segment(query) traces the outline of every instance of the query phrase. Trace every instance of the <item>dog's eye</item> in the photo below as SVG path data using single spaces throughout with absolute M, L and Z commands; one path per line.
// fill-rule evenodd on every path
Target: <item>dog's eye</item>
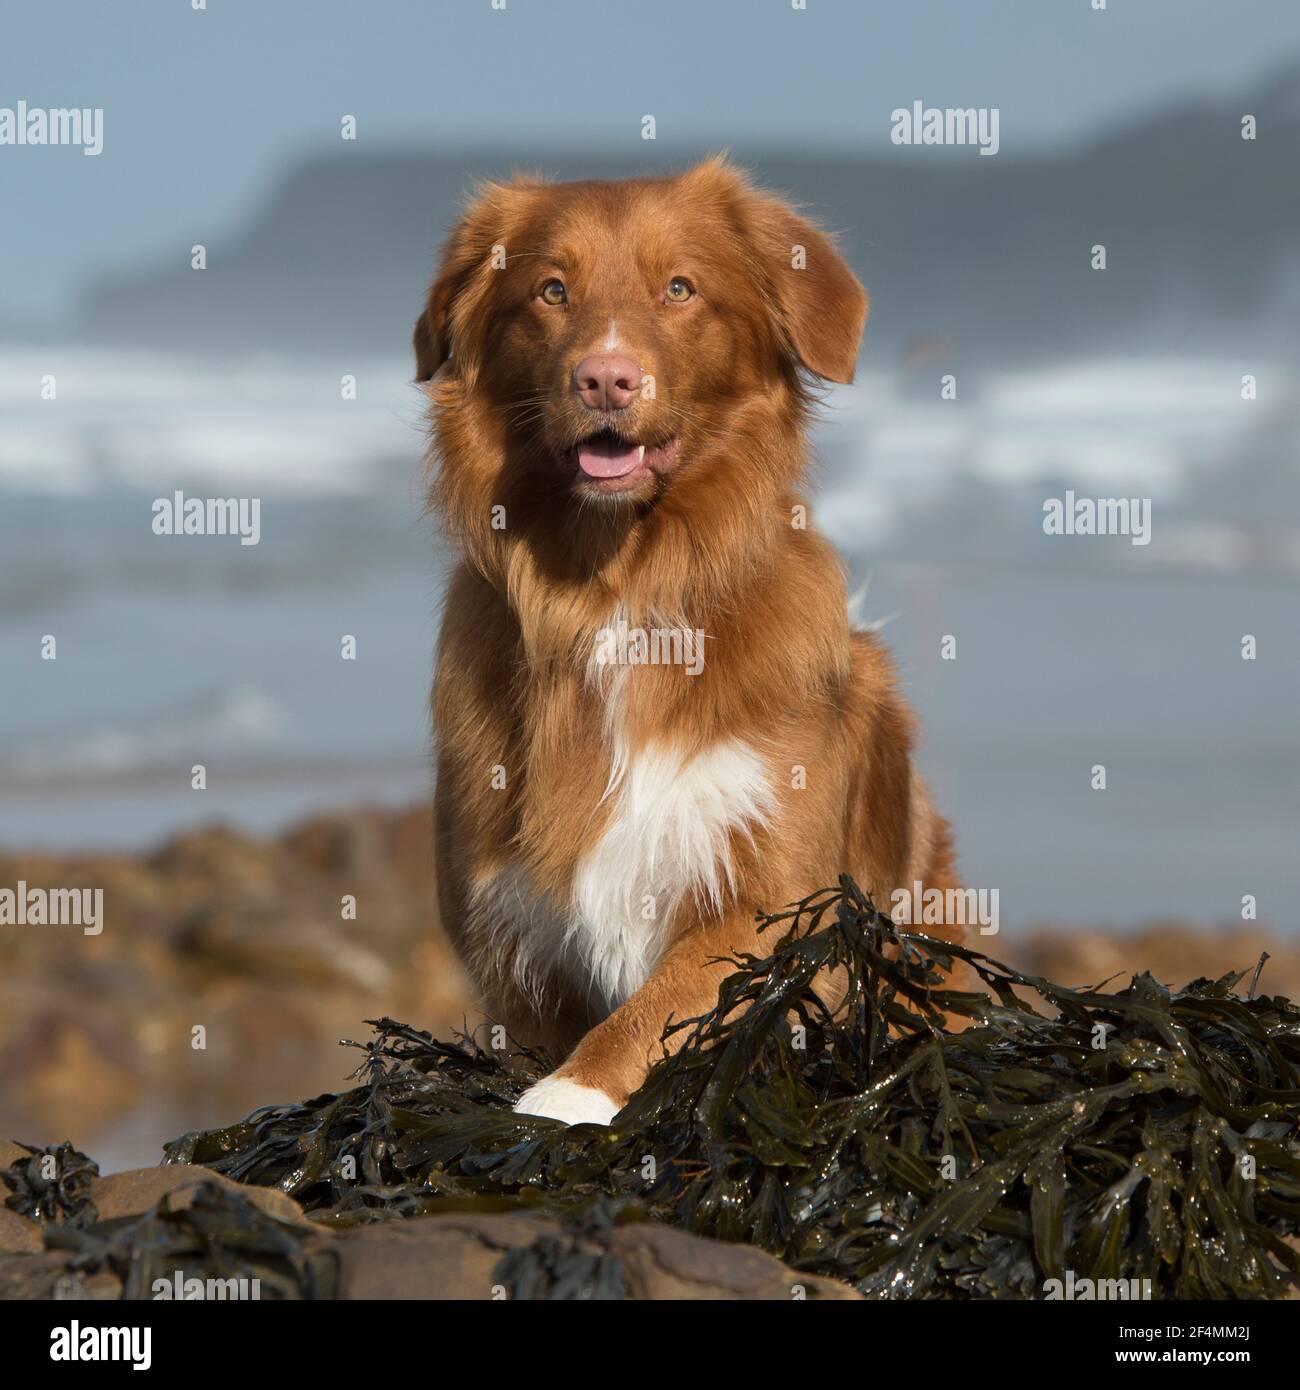
M 544 303 L 553 306 L 564 305 L 567 301 L 567 292 L 563 283 L 557 279 L 553 279 L 546 282 L 541 288 L 540 297 Z
M 674 277 L 668 284 L 666 291 L 666 300 L 673 303 L 683 303 L 694 296 L 694 289 L 688 281 L 680 277 Z

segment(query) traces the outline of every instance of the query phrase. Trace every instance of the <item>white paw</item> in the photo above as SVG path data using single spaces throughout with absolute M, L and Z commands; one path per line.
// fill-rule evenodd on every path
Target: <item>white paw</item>
M 544 1078 L 529 1088 L 514 1106 L 516 1112 L 554 1118 L 571 1125 L 582 1123 L 608 1125 L 620 1108 L 607 1094 L 598 1089 L 581 1085 L 561 1077 L 552 1075 Z

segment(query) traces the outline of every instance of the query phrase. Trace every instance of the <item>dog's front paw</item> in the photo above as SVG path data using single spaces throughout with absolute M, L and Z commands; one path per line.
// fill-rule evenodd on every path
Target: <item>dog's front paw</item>
M 582 1123 L 608 1125 L 621 1107 L 603 1091 L 576 1083 L 560 1076 L 553 1075 L 544 1078 L 529 1088 L 514 1106 L 516 1112 L 558 1119 L 569 1125 Z

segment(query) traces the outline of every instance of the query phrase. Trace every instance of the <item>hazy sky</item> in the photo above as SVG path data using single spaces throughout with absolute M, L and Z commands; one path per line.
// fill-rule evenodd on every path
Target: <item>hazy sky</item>
M 891 109 L 909 104 L 999 106 L 1003 158 L 1079 140 L 1182 97 L 1227 93 L 1300 54 L 1300 4 L 1295 0 L 1110 0 L 1101 14 L 1086 0 L 812 0 L 799 12 L 786 0 L 507 0 L 503 12 L 486 0 L 210 0 L 200 13 L 186 0 L 0 0 L 0 105 L 104 107 L 104 152 L 93 159 L 72 148 L 0 148 L 0 314 L 46 315 L 66 308 L 89 270 L 203 240 L 239 223 L 290 162 L 307 152 L 377 149 L 390 144 L 602 147 L 638 140 L 642 115 L 656 116 L 660 144 L 730 144 L 740 156 L 772 144 L 866 148 L 887 139 Z M 337 131 L 345 112 L 359 118 L 359 144 L 344 147 Z

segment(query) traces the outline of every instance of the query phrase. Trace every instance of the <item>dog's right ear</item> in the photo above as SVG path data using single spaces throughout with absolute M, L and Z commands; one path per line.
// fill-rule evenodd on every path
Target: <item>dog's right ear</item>
M 427 295 L 425 306 L 416 323 L 413 335 L 417 382 L 428 382 L 452 356 L 457 316 L 463 321 L 465 316 L 461 303 L 474 286 L 475 274 L 485 257 L 490 257 L 490 244 L 482 251 L 482 233 L 488 221 L 487 208 L 481 194 L 457 222 L 443 247 L 437 273 Z
M 471 354 L 474 325 L 482 320 L 474 311 L 480 305 L 489 286 L 497 247 L 509 247 L 508 230 L 515 223 L 527 190 L 536 186 L 537 180 L 520 178 L 508 183 L 488 183 L 480 185 L 473 200 L 453 228 L 443 248 L 436 277 L 428 293 L 425 306 L 416 323 L 413 336 L 417 382 L 429 381 L 451 357 Z

